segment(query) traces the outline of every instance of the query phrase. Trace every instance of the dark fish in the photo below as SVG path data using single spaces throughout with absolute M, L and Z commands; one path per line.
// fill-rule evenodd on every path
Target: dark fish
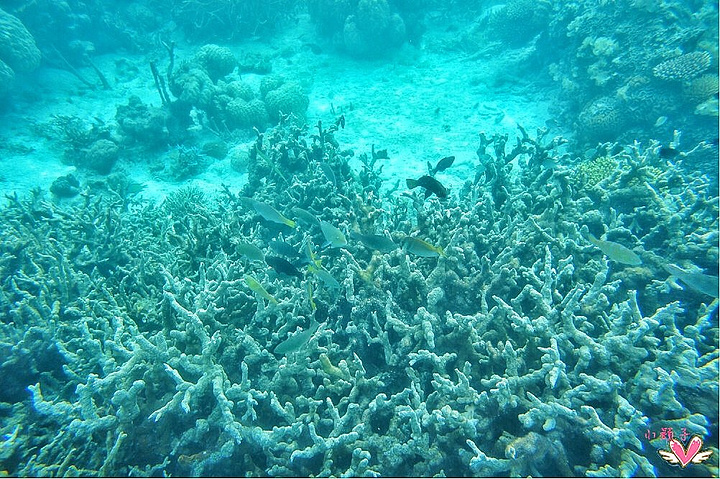
M 668 159 L 672 159 L 676 157 L 679 153 L 680 152 L 676 149 L 672 147 L 668 146 L 669 147 L 661 147 L 659 151 L 659 155 L 661 158 Z
M 308 211 L 302 208 L 298 207 L 293 207 L 292 210 L 293 214 L 302 222 L 307 224 L 309 226 L 313 226 L 319 224 L 319 221 L 317 217 Z
M 435 167 L 430 166 L 432 165 L 428 161 L 428 170 L 430 175 L 433 176 L 437 173 L 445 170 L 451 166 L 455 160 L 455 156 L 447 156 L 438 161 Z
M 429 175 L 425 175 L 416 180 L 412 179 L 406 179 L 407 188 L 412 189 L 419 186 L 425 189 L 425 198 L 427 198 L 434 193 L 439 198 L 443 198 L 447 197 L 447 189 L 438 181 Z
M 289 276 L 294 276 L 299 278 L 303 278 L 302 274 L 293 264 L 286 260 L 280 257 L 274 256 L 266 256 L 265 259 L 266 263 L 274 269 L 278 273 L 283 274 Z
M 288 243 L 284 241 L 278 240 L 273 240 L 269 242 L 270 248 L 275 252 L 280 255 L 292 258 L 296 258 L 300 256 L 299 251 L 295 247 Z
M 718 277 L 704 274 L 703 273 L 686 271 L 673 264 L 663 265 L 664 269 L 695 290 L 718 299 L 719 292 Z

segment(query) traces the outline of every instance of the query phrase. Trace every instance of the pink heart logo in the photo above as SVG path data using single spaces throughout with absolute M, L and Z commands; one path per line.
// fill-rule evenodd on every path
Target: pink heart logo
M 670 449 L 680 462 L 683 468 L 688 465 L 700 450 L 702 446 L 703 442 L 699 436 L 693 436 L 689 442 L 686 450 L 680 442 L 674 438 L 669 440 L 668 444 Z

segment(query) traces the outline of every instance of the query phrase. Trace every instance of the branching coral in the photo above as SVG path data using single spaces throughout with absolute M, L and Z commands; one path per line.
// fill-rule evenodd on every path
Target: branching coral
M 688 81 L 698 76 L 704 72 L 709 68 L 711 61 L 711 57 L 708 52 L 701 51 L 688 53 L 665 61 L 652 68 L 655 76 L 664 80 L 681 81 Z
M 0 215 L 4 240 L 0 248 L 0 309 L 8 321 L 0 323 L 7 401 L 15 401 L 12 411 L 1 409 L 0 427 L 11 445 L 2 467 L 14 474 L 205 475 L 548 475 L 657 474 L 662 462 L 644 433 L 668 425 L 705 437 L 717 427 L 717 301 L 692 290 L 677 291 L 661 266 L 664 261 L 708 267 L 717 265 L 717 200 L 706 177 L 689 175 L 659 156 L 659 145 L 606 146 L 602 154 L 618 166 L 602 181 L 577 188 L 570 169 L 547 160 L 560 158 L 561 139 L 523 130 L 511 147 L 507 135 L 482 136 L 478 156 L 485 169 L 458 195 L 428 208 L 405 195 L 380 204 L 347 165 L 331 128 L 319 125 L 311 133 L 288 122 L 258 137 L 249 162 L 266 181 L 252 181 L 240 192 L 288 214 L 298 207 L 346 230 L 372 205 L 380 211 L 362 225 L 396 236 L 419 235 L 444 248 L 447 257 L 425 258 L 397 249 L 382 254 L 352 242 L 344 249 L 317 249 L 323 234 L 310 223 L 294 228 L 263 221 L 243 198 L 228 189 L 217 199 L 189 189 L 172 196 L 163 208 L 88 196 L 64 208 L 36 196 L 23 200 L 14 197 Z M 302 278 L 287 277 L 236 252 L 239 239 L 295 260 L 304 253 L 340 285 L 332 288 L 310 268 Z M 585 230 L 635 249 L 643 265 L 619 265 L 586 239 Z M 250 273 L 278 302 L 257 301 L 244 279 Z M 318 160 L 332 165 L 343 180 L 333 184 L 316 169 Z M 626 207 L 621 199 L 642 189 L 645 207 Z M 276 347 L 303 330 L 311 332 L 280 355 Z M 692 466 L 711 473 L 713 464 Z M 293 177 L 284 176 L 285 165 L 292 165 Z

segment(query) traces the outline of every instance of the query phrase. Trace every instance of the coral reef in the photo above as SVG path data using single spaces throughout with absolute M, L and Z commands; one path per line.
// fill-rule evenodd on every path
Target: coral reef
M 171 16 L 188 37 L 196 41 L 201 40 L 221 39 L 226 41 L 232 39 L 236 40 L 259 34 L 266 34 L 282 28 L 288 20 L 296 11 L 301 2 L 293 0 L 180 0 L 172 3 L 170 9 Z
M 140 144 L 149 149 L 166 144 L 170 137 L 170 133 L 167 126 L 169 119 L 169 112 L 161 108 L 151 106 L 144 104 L 140 98 L 134 95 L 128 99 L 128 105 L 119 105 L 116 110 L 115 120 L 122 135 L 125 141 L 130 144 Z
M 612 140 L 617 137 L 626 123 L 628 116 L 622 108 L 621 103 L 617 99 L 609 97 L 599 97 L 582 109 L 578 117 L 577 126 L 577 133 L 579 137 L 589 140 L 590 143 L 594 143 Z
M 293 114 L 303 119 L 309 103 L 308 97 L 305 93 L 299 83 L 295 82 L 281 80 L 281 83 L 271 88 L 266 84 L 267 91 L 262 95 L 267 109 L 267 113 L 274 122 L 278 121 L 281 114 Z
M 213 82 L 217 82 L 217 80 L 224 77 L 229 74 L 234 70 L 238 63 L 233 53 L 229 48 L 212 44 L 208 44 L 201 47 L 195 55 L 195 62 L 199 64 L 209 75 Z
M 708 52 L 700 51 L 689 53 L 664 61 L 653 68 L 653 74 L 660 79 L 671 81 L 688 81 L 698 76 L 704 72 L 710 67 L 711 61 L 711 57 Z
M 41 54 L 36 45 L 33 37 L 18 18 L 0 9 L 0 94 L 7 92 L 11 89 L 15 74 L 33 71 L 40 65 Z
M 459 23 L 465 18 L 475 18 L 447 46 L 448 50 L 461 49 L 484 66 L 496 65 L 493 78 L 535 76 L 541 71 L 540 82 L 546 73 L 559 88 L 558 103 L 554 118 L 570 130 L 578 123 L 581 130 L 571 145 L 578 154 L 605 141 L 629 142 L 671 137 L 674 129 L 685 131 L 688 145 L 717 137 L 717 100 L 712 96 L 699 93 L 712 91 L 710 78 L 700 81 L 704 74 L 711 74 L 718 64 L 718 10 L 707 3 L 686 3 L 625 1 L 609 3 L 582 0 L 570 3 L 513 0 L 500 5 L 480 5 L 460 7 L 451 1 L 445 13 Z M 605 119 L 615 115 L 625 123 L 600 124 L 600 133 L 593 135 L 593 118 L 597 117 L 598 102 L 602 103 Z
M 541 32 L 548 25 L 550 10 L 546 1 L 537 2 L 529 0 L 511 0 L 500 9 L 489 16 L 487 24 L 488 36 L 500 38 L 506 43 L 513 45 L 522 44 Z
M 415 33 L 414 38 L 419 36 L 419 29 L 415 25 L 420 21 L 391 0 L 311 0 L 308 4 L 308 8 L 321 33 L 335 38 L 336 43 L 343 49 L 352 55 L 362 57 L 375 57 L 384 55 L 403 43 L 408 38 L 405 19 L 409 17 Z
M 112 195 L 84 195 L 61 206 L 44 200 L 39 190 L 26 198 L 11 197 L 0 213 L 4 239 L 0 247 L 0 345 L 4 386 L 0 394 L 0 428 L 3 444 L 0 468 L 13 475 L 280 475 L 284 476 L 659 475 L 666 469 L 645 431 L 673 426 L 706 437 L 718 429 L 718 357 L 717 298 L 675 285 L 662 266 L 668 262 L 717 274 L 718 197 L 707 176 L 688 174 L 662 157 L 660 144 L 602 145 L 594 156 L 605 178 L 574 182 L 574 165 L 547 167 L 548 160 L 562 158 L 563 139 L 521 130 L 513 146 L 506 135 L 480 135 L 478 176 L 442 202 L 413 192 L 382 199 L 377 183 L 353 173 L 334 135 L 343 122 L 327 126 L 319 122 L 312 130 L 287 122 L 259 135 L 247 159 L 250 180 L 238 194 L 227 187 L 214 198 L 188 187 L 170 195 L 162 207 Z M 398 242 L 409 235 L 443 247 L 445 256 L 421 257 L 397 248 L 383 254 L 352 240 L 345 248 L 318 249 L 323 233 L 311 222 L 293 227 L 264 220 L 246 198 L 287 216 L 300 209 L 344 231 L 387 232 Z M 250 262 L 236 250 L 241 241 L 300 264 L 300 256 L 312 264 L 301 278 L 278 274 L 261 261 Z M 635 250 L 643 264 L 620 265 L 587 240 L 587 232 Z M 698 474 L 717 474 L 717 449 L 712 460 L 692 470 Z M 336 183 L 320 172 L 319 161 L 335 171 Z M 680 159 L 691 161 L 696 152 L 686 151 Z M 248 288 L 248 274 L 261 286 Z M 278 302 L 262 300 L 260 290 Z

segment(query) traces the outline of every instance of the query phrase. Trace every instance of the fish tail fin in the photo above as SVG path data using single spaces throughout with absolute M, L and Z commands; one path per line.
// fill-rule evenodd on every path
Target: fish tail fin
M 431 163 L 428 160 L 427 164 L 428 170 L 428 174 L 432 176 L 433 176 L 435 172 L 433 167 Z
M 413 179 L 406 179 L 406 183 L 408 188 L 411 189 L 413 189 L 418 186 L 418 181 Z
M 291 228 L 295 228 L 296 226 L 296 222 L 292 220 L 288 219 L 287 218 L 284 222 L 284 224 L 285 224 Z

